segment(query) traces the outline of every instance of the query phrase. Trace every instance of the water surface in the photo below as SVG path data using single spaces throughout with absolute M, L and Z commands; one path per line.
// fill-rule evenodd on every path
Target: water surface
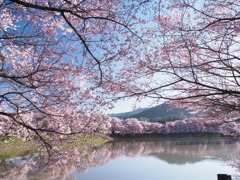
M 231 167 L 228 163 L 234 160 L 234 156 L 240 154 L 240 140 L 232 138 L 203 138 L 185 139 L 187 138 L 175 139 L 153 139 L 143 140 L 137 139 L 116 141 L 107 143 L 99 147 L 85 150 L 71 150 L 55 157 L 53 156 L 47 164 L 42 163 L 40 167 L 38 162 L 43 162 L 44 156 L 40 157 L 36 155 L 32 156 L 19 157 L 8 159 L 2 159 L 0 166 L 0 179 L 14 179 L 16 176 L 19 179 L 32 179 L 36 180 L 41 179 L 51 179 L 105 180 L 176 180 L 217 180 L 217 174 L 231 174 L 236 180 L 239 173 L 236 168 Z

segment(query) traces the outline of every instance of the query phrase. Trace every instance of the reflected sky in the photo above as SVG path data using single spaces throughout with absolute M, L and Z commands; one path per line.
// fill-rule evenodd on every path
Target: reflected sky
M 173 139 L 125 140 L 109 142 L 99 147 L 85 150 L 70 150 L 67 152 L 62 152 L 60 156 L 52 155 L 50 163 L 38 165 L 39 162 L 44 162 L 44 156 L 39 157 L 35 155 L 22 158 L 1 159 L 0 170 L 0 179 L 13 179 L 17 177 L 22 180 L 27 179 L 32 179 L 37 180 L 44 179 L 49 179 L 88 180 L 126 180 L 130 179 L 137 180 L 172 180 L 177 179 L 188 180 L 217 179 L 217 173 L 230 174 L 235 176 L 239 174 L 235 169 L 227 165 L 225 162 L 231 160 L 229 155 L 238 155 L 240 152 L 240 140 L 232 138 L 206 138 L 184 139 Z M 36 173 L 35 167 L 41 167 Z
M 216 179 L 218 173 L 235 174 L 234 169 L 230 167 L 226 167 L 222 161 L 212 160 L 206 160 L 192 164 L 176 165 L 170 164 L 150 156 L 143 156 L 132 158 L 124 156 L 120 158 L 108 164 L 108 165 L 96 168 L 90 168 L 87 174 L 79 174 L 76 172 L 71 173 L 68 177 L 76 177 L 76 179 L 85 180 L 91 180 L 95 179 L 102 180 L 126 180 L 130 179 L 137 180 L 173 180 L 177 179 L 186 180 L 207 180 Z

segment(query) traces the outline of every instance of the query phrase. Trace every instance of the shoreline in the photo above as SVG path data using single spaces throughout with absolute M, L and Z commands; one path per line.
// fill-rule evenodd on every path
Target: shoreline
M 148 133 L 142 134 L 123 134 L 125 135 L 119 134 L 110 134 L 109 137 L 114 139 L 152 139 L 150 138 L 154 139 L 171 138 L 223 138 L 228 137 L 235 138 L 239 138 L 240 136 L 233 136 L 225 135 L 218 133 L 214 133 L 208 132 L 210 133 L 169 133 L 171 134 L 156 133 L 146 134 Z

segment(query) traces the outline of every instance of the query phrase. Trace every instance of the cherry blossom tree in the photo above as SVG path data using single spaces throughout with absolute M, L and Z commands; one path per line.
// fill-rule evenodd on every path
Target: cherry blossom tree
M 204 1 L 200 0 L 184 1 L 170 1 L 167 4 L 163 2 L 159 4 L 159 10 L 156 14 L 155 19 L 158 24 L 158 34 L 157 38 L 162 40 L 160 42 L 159 58 L 148 65 L 148 69 L 156 73 L 167 73 L 172 77 L 165 83 L 160 86 L 152 88 L 148 91 L 150 95 L 161 98 L 165 98 L 171 100 L 178 100 L 172 103 L 178 106 L 185 106 L 201 110 L 210 117 L 214 117 L 221 121 L 233 121 L 239 118 L 239 74 L 239 29 L 238 25 L 239 17 L 238 13 L 239 7 L 239 1 Z M 160 91 L 165 88 L 175 91 L 174 96 L 167 96 Z
M 12 133 L 12 132 L 24 134 L 34 134 L 42 138 L 40 133 L 56 133 L 64 135 L 78 133 L 83 131 L 83 129 L 94 130 L 94 124 L 97 120 L 97 115 L 101 106 L 106 106 L 106 100 L 103 98 L 108 91 L 112 73 L 117 70 L 117 62 L 123 61 L 128 55 L 129 47 L 135 48 L 134 43 L 142 41 L 135 27 L 137 23 L 145 23 L 145 21 L 136 15 L 142 12 L 145 1 L 133 1 L 127 2 L 119 0 L 110 1 L 60 0 L 41 1 L 37 0 L 0 0 L 0 83 L 0 112 L 1 134 Z M 111 84 L 111 90 L 114 89 L 115 84 Z M 110 124 L 105 124 L 105 129 Z M 90 127 L 90 121 L 93 122 Z M 20 131 L 13 131 L 16 129 Z
M 152 134 L 158 135 L 162 136 L 170 134 L 181 134 L 193 133 L 191 134 L 198 133 L 217 133 L 222 135 L 231 136 L 240 136 L 240 124 L 236 122 L 221 123 L 221 122 L 216 123 L 214 118 L 206 120 L 205 117 L 193 117 L 188 119 L 172 121 L 173 122 L 167 122 L 163 124 L 154 122 L 137 121 L 139 120 L 132 118 L 123 120 L 113 117 L 114 118 L 108 117 L 108 119 L 102 119 L 101 117 L 102 121 L 98 122 L 99 124 L 96 129 L 96 131 L 101 132 L 108 134 L 115 135 L 119 135 L 123 137 L 131 135 L 131 136 L 143 134 L 145 135 Z
M 153 1 L 152 8 L 155 12 L 153 25 L 149 30 L 149 34 L 144 34 L 149 40 L 145 40 L 146 46 L 139 46 L 135 53 L 140 55 L 136 61 L 127 61 L 131 65 L 123 67 L 122 74 L 128 76 L 132 75 L 135 79 L 126 85 L 125 96 L 146 97 L 152 98 L 156 101 L 164 99 L 171 101 L 172 105 L 180 107 L 188 107 L 201 112 L 206 115 L 206 120 L 210 117 L 215 117 L 215 120 L 223 122 L 236 121 L 239 117 L 239 79 L 240 75 L 239 68 L 239 12 L 239 2 L 230 0 L 226 1 L 194 0 L 179 0 L 177 1 L 172 0 L 168 1 Z
M 0 129 L 2 134 L 15 132 L 24 136 L 31 135 L 36 135 L 42 138 L 41 134 L 56 133 L 63 135 L 85 132 L 101 132 L 108 133 L 112 131 L 126 133 L 159 132 L 200 131 L 203 127 L 209 131 L 215 131 L 201 122 L 211 120 L 217 124 L 234 121 L 239 117 L 239 48 L 238 1 L 182 0 L 175 1 L 141 0 L 126 1 L 116 0 L 107 1 L 97 0 L 93 1 L 79 0 L 51 0 L 47 1 L 31 0 L 0 0 L 0 97 Z M 208 117 L 195 118 L 196 123 L 189 122 L 172 122 L 165 125 L 141 123 L 134 119 L 121 122 L 116 119 L 111 120 L 98 112 L 101 107 L 112 108 L 112 103 L 123 97 L 135 97 L 139 100 L 146 97 L 153 98 L 157 102 L 162 99 L 171 101 L 171 105 L 199 110 Z M 186 124 L 187 128 L 183 129 Z

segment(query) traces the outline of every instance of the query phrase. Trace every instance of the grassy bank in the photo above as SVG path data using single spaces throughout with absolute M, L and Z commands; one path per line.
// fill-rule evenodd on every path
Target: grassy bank
M 23 141 L 18 138 L 14 136 L 0 136 L 0 160 L 17 156 L 24 156 L 30 154 L 32 154 L 38 152 L 39 146 L 40 145 L 33 141 Z M 72 146 L 76 147 L 91 146 L 98 146 L 108 141 L 106 137 L 103 135 L 98 135 L 76 135 L 72 136 L 66 140 L 59 141 L 58 147 L 63 150 L 67 150 L 67 149 L 72 147 Z M 50 141 L 51 137 L 50 139 L 49 137 L 49 143 Z
M 22 156 L 26 155 L 30 153 L 33 153 L 37 151 L 37 147 L 33 142 L 27 141 L 22 141 L 18 138 L 13 136 L 4 136 L 0 137 L 0 159 L 10 158 L 16 156 Z

